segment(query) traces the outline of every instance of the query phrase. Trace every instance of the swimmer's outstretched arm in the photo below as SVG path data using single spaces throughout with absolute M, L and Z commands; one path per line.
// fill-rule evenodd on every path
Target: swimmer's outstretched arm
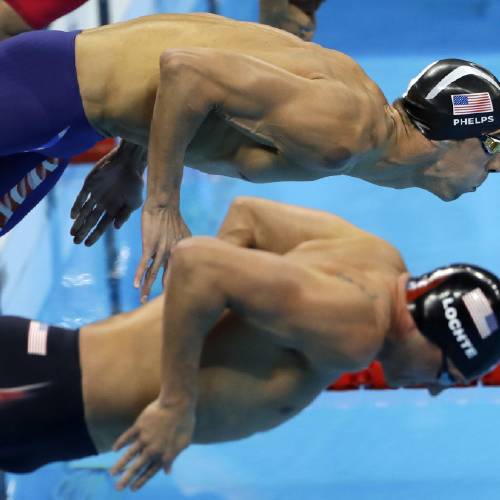
M 285 162 L 299 164 L 303 168 L 315 170 L 329 168 L 338 159 L 339 151 L 357 150 L 356 139 L 344 122 L 351 106 L 347 95 L 350 91 L 345 85 L 328 80 L 321 75 L 310 75 L 314 80 L 297 76 L 282 69 L 251 57 L 227 51 L 197 48 L 168 50 L 160 58 L 160 80 L 155 103 L 149 138 L 147 197 L 143 212 L 142 225 L 143 256 L 137 270 L 134 283 L 137 288 L 145 274 L 141 295 L 145 299 L 160 268 L 166 261 L 173 243 L 190 234 L 179 212 L 180 188 L 186 151 L 197 130 L 211 112 L 217 114 L 259 142 L 277 147 L 279 154 L 286 155 Z M 325 106 L 325 102 L 330 102 L 333 94 L 336 98 L 334 106 Z M 337 131 L 333 141 L 332 130 Z
M 355 226 L 338 216 L 325 212 L 253 197 L 238 197 L 233 201 L 218 233 L 218 238 L 229 243 L 242 247 L 259 249 L 279 254 L 284 254 L 303 242 L 312 240 L 362 236 L 376 237 Z
M 144 410 L 132 427 L 116 441 L 115 450 L 130 443 L 130 448 L 113 469 L 112 473 L 122 472 L 130 464 L 117 486 L 123 488 L 131 485 L 133 489 L 140 487 L 162 468 L 168 472 L 178 454 L 191 443 L 198 393 L 198 373 L 204 340 L 223 312 L 229 308 L 252 324 L 261 327 L 276 344 L 302 352 L 314 367 L 327 378 L 336 370 L 349 371 L 367 366 L 380 350 L 390 316 L 388 294 L 347 271 L 336 276 L 326 276 L 280 256 L 266 252 L 239 248 L 212 238 L 191 238 L 177 245 L 169 262 L 165 296 L 161 391 L 159 397 Z

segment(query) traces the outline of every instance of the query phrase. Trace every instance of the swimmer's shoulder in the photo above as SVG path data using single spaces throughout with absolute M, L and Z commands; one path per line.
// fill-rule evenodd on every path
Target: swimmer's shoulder
M 350 234 L 346 233 L 342 237 L 336 238 L 312 240 L 300 245 L 295 250 L 323 252 L 328 258 L 337 259 L 343 261 L 345 258 L 354 264 L 358 262 L 360 266 L 369 269 L 374 269 L 387 270 L 398 274 L 408 272 L 401 254 L 397 248 L 385 240 L 371 233 L 358 229 Z

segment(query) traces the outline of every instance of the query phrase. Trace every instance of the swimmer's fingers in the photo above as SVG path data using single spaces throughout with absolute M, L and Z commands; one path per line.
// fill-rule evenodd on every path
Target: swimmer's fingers
M 133 209 L 127 206 L 125 206 L 120 209 L 115 218 L 114 222 L 114 226 L 116 229 L 120 229 L 123 225 L 129 218 L 133 210 Z
M 137 475 L 146 467 L 148 460 L 147 455 L 143 452 L 136 457 L 134 461 L 126 470 L 123 475 L 117 483 L 115 487 L 119 490 L 126 488 L 131 482 L 134 478 Z
M 122 490 L 128 487 L 134 479 L 138 476 L 141 478 L 144 472 L 149 470 L 151 466 L 155 467 L 159 463 L 161 468 L 161 464 L 158 457 L 153 456 L 144 450 L 143 450 L 141 454 L 137 457 L 130 467 L 129 467 L 121 478 L 116 485 L 117 490 Z
M 145 274 L 143 284 L 141 288 L 141 302 L 145 303 L 150 295 L 151 289 L 157 276 L 160 269 L 165 259 L 164 255 L 165 251 L 161 252 L 160 250 L 155 256 L 153 261 L 147 270 Z
M 134 279 L 134 286 L 135 288 L 139 288 L 142 281 L 142 279 L 148 267 L 148 266 L 150 259 L 150 254 L 143 251 L 143 254 L 140 261 L 138 266 L 136 272 Z
M 73 236 L 76 236 L 80 229 L 85 223 L 89 215 L 90 215 L 96 204 L 94 199 L 91 195 L 88 200 L 84 204 L 77 215 L 76 219 L 73 224 L 70 230 L 70 234 Z
M 132 491 L 136 491 L 139 489 L 160 470 L 161 470 L 162 466 L 161 462 L 157 460 L 150 463 L 139 476 L 134 482 L 131 486 Z
M 125 469 L 128 463 L 132 461 L 141 451 L 141 444 L 138 442 L 134 443 L 120 459 L 110 470 L 110 474 L 114 476 L 115 475 L 122 473 Z M 116 444 L 112 447 L 116 452 Z
M 116 452 L 129 444 L 139 435 L 139 431 L 135 425 L 131 427 L 121 435 L 117 439 L 113 445 L 112 449 Z
M 74 242 L 77 244 L 81 243 L 87 236 L 88 234 L 97 223 L 104 213 L 104 209 L 100 206 L 96 206 L 89 215 L 86 219 L 84 223 L 78 230 L 74 235 Z
M 71 209 L 70 214 L 71 219 L 76 219 L 85 202 L 86 202 L 89 195 L 89 190 L 86 189 L 85 184 L 77 196 L 75 201 Z
M 150 261 L 154 259 L 158 245 L 159 237 L 156 233 L 151 235 L 148 231 L 144 231 L 144 226 L 148 223 L 143 210 L 142 223 L 143 221 L 142 234 L 142 256 L 137 268 L 134 280 L 134 287 L 137 288 L 141 287 L 141 284 L 150 265 Z M 141 290 L 141 301 L 145 301 L 148 297 L 143 297 Z
M 80 211 L 84 208 L 84 204 L 88 203 L 91 200 L 99 199 L 102 192 L 102 182 L 99 182 L 97 174 L 106 162 L 101 159 L 87 176 L 83 184 L 82 188 L 75 201 L 71 209 L 70 215 L 72 219 L 76 219 L 80 215 Z
M 147 298 L 152 285 L 161 266 L 167 263 L 171 247 L 183 238 L 190 236 L 189 229 L 182 219 L 177 207 L 166 207 L 149 204 L 147 200 L 142 212 L 142 243 L 143 254 L 134 281 L 134 285 L 138 288 L 144 275 L 144 281 L 141 290 L 141 300 L 144 302 Z M 146 272 L 150 259 L 154 260 L 152 264 Z
M 95 228 L 87 238 L 85 241 L 85 246 L 91 246 L 100 239 L 100 238 L 112 223 L 114 218 L 106 212 L 102 217 L 99 222 Z

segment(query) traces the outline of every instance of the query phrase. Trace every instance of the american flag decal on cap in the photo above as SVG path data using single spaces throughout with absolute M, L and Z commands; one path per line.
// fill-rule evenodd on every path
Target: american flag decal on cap
M 45 356 L 47 355 L 47 341 L 48 325 L 35 321 L 31 321 L 28 332 L 28 344 L 27 348 L 28 354 L 34 355 Z
M 488 300 L 480 288 L 477 288 L 461 297 L 482 339 L 485 339 L 490 336 L 492 332 L 498 329 L 498 322 Z
M 482 93 L 477 93 L 453 95 L 451 96 L 453 107 L 453 115 L 477 114 L 482 113 L 489 113 L 494 111 L 492 101 L 489 92 L 480 92 Z

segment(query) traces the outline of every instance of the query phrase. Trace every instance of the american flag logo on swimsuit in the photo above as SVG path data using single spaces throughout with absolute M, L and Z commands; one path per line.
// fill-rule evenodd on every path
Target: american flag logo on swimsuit
M 465 94 L 453 95 L 451 96 L 453 107 L 453 115 L 458 115 L 473 114 L 494 112 L 492 111 L 494 110 L 490 94 L 487 92 L 483 92 L 479 93 Z
M 461 297 L 482 339 L 485 339 L 491 335 L 494 331 L 498 329 L 498 322 L 488 300 L 480 288 L 477 288 Z
M 47 345 L 48 325 L 46 324 L 35 321 L 30 321 L 28 333 L 28 341 L 27 350 L 28 354 L 42 356 L 47 356 Z

